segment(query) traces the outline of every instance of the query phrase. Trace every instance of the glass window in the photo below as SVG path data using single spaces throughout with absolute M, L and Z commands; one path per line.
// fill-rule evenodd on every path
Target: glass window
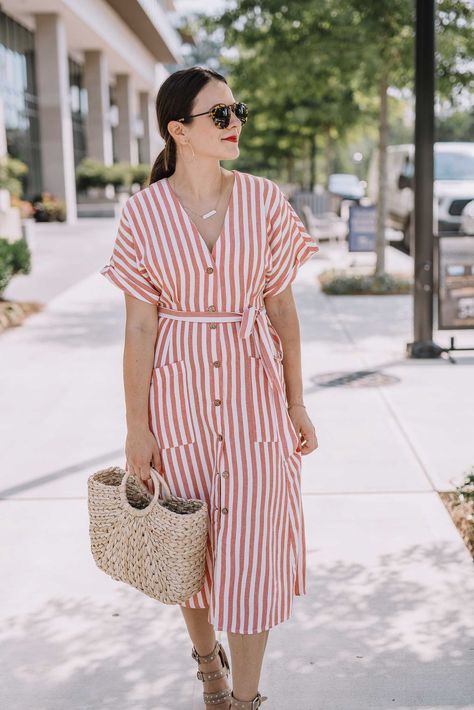
M 83 66 L 68 57 L 71 114 L 73 133 L 74 161 L 76 167 L 87 154 L 87 142 L 85 121 L 87 108 L 85 100 L 85 91 L 83 87 Z
M 32 200 L 42 189 L 38 102 L 35 80 L 34 51 L 34 35 L 27 28 L 15 21 L 0 9 L 0 75 L 3 79 L 0 83 L 0 94 L 3 101 L 8 154 L 26 163 L 29 170 L 23 180 L 23 198 Z
M 474 153 L 448 152 L 435 152 L 434 157 L 434 167 L 435 179 L 440 180 L 474 180 Z

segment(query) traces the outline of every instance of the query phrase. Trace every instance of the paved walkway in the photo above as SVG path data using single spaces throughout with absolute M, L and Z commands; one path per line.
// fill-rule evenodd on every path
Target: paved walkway
M 264 710 L 474 710 L 474 605 L 472 561 L 436 491 L 451 488 L 473 462 L 473 411 L 468 393 L 474 388 L 474 352 L 459 353 L 455 365 L 444 360 L 416 361 L 405 359 L 405 344 L 411 340 L 411 297 L 326 297 L 318 290 L 317 271 L 350 260 L 370 262 L 370 255 L 347 256 L 343 247 L 322 246 L 321 252 L 301 269 L 294 287 L 301 323 L 306 404 L 319 435 L 319 449 L 303 459 L 303 487 L 308 549 L 309 594 L 295 599 L 293 619 L 271 630 L 259 688 L 269 697 Z M 110 252 L 114 221 L 88 220 L 90 228 L 82 243 L 63 226 L 55 258 L 58 268 L 78 258 L 70 283 L 51 284 L 46 265 L 35 292 L 49 302 L 46 309 L 0 337 L 1 465 L 0 640 L 3 660 L 0 672 L 2 706 L 14 710 L 199 710 L 202 690 L 181 613 L 109 579 L 96 568 L 89 552 L 86 481 L 92 471 L 116 463 L 123 465 L 124 415 L 122 389 L 123 295 L 97 273 Z M 389 248 L 389 269 L 410 271 L 411 259 Z M 435 341 L 447 345 L 450 333 L 435 333 Z M 458 343 L 474 343 L 474 333 L 464 332 Z M 13 282 L 7 295 L 15 297 L 21 284 Z M 98 240 L 94 260 L 88 238 Z M 354 384 L 330 387 L 345 377 Z M 360 372 L 374 370 L 370 384 Z

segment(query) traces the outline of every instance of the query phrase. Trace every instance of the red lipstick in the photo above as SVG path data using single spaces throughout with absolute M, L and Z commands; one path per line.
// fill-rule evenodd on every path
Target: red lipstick
M 235 136 L 230 136 L 222 140 L 229 140 L 227 141 L 237 142 L 237 137 Z

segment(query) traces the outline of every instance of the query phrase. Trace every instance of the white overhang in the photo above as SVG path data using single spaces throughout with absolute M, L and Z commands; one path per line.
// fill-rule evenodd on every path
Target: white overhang
M 2 10 L 31 30 L 35 30 L 34 14 L 43 13 L 55 13 L 61 16 L 65 27 L 69 55 L 80 60 L 85 50 L 102 50 L 107 58 L 110 75 L 112 80 L 114 74 L 124 73 L 132 75 L 135 88 L 140 91 L 155 91 L 157 86 L 157 63 L 173 63 L 181 61 L 182 57 L 179 53 L 179 35 L 171 26 L 162 8 L 155 15 L 153 21 L 144 19 L 142 2 L 131 0 L 121 3 L 136 9 L 135 23 L 128 22 L 125 15 L 113 7 L 114 1 L 94 0 L 2 0 Z M 161 21 L 161 34 L 155 27 Z M 154 51 L 150 48 L 153 44 L 153 31 L 155 38 Z

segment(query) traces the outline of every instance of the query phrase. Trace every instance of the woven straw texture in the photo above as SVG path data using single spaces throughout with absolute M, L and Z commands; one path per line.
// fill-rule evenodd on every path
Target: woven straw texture
M 98 567 L 115 580 L 125 582 L 153 598 L 167 604 L 175 604 L 185 601 L 201 589 L 204 583 L 206 550 L 208 533 L 208 511 L 206 502 L 195 499 L 186 500 L 172 495 L 166 481 L 154 468 L 150 469 L 154 484 L 154 494 L 137 478 L 121 468 L 116 466 L 97 471 L 88 478 L 88 500 L 90 541 L 92 554 Z M 164 497 L 159 496 L 161 489 Z

